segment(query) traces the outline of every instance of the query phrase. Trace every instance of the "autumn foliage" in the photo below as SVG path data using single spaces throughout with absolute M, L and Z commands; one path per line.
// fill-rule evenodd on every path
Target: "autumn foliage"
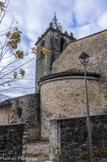
M 31 61 L 35 59 L 35 56 L 33 59 L 29 60 L 26 63 L 24 60 L 24 55 L 25 55 L 23 51 L 19 49 L 19 45 L 21 42 L 21 35 L 22 33 L 18 28 L 15 21 L 11 21 L 7 29 L 1 29 L 0 32 L 0 79 L 1 81 L 0 86 L 5 87 L 7 87 L 7 84 L 10 88 L 12 82 L 13 82 L 26 77 L 28 74 L 27 75 L 25 68 L 24 70 L 24 65 L 25 65 Z M 5 0 L 4 2 L 0 1 L 0 25 L 2 24 L 2 20 L 6 17 L 5 16 L 8 12 L 8 8 L 10 1 L 11 0 Z M 31 49 L 31 53 L 35 55 L 37 55 L 41 53 L 42 51 L 43 55 L 47 55 L 50 51 L 43 47 L 38 48 L 34 47 L 32 48 Z M 22 58 L 24 63 L 22 64 L 18 63 L 19 60 L 22 60 Z M 4 61 L 6 59 L 5 63 L 4 65 Z M 14 28 L 14 24 L 15 22 L 15 26 Z M 8 61 L 9 58 L 9 63 Z

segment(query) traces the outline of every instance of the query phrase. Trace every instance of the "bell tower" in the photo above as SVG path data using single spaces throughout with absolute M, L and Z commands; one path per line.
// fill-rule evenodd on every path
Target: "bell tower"
M 42 46 L 43 47 L 44 47 L 50 51 L 46 56 L 41 52 L 40 51 L 36 58 L 36 92 L 38 88 L 38 81 L 45 76 L 50 75 L 51 73 L 52 64 L 66 47 L 70 42 L 74 42 L 75 40 L 72 33 L 69 36 L 67 32 L 62 33 L 62 28 L 60 23 L 58 23 L 58 20 L 55 12 L 52 22 L 50 22 L 49 27 L 44 33 L 41 37 L 38 38 L 38 40 L 35 45 L 36 45 L 38 49 Z

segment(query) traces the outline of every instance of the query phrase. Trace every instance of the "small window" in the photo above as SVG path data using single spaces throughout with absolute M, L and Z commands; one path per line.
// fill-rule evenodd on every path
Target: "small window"
M 21 118 L 22 112 L 22 110 L 19 106 L 17 109 L 17 115 L 20 119 Z
M 45 42 L 44 39 L 41 43 L 41 47 L 45 47 Z

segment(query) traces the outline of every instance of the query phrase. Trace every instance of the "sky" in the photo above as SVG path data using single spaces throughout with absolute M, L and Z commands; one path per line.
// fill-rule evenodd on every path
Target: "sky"
M 14 0 L 10 0 L 10 2 L 7 15 L 5 17 L 2 23 L 2 28 L 6 28 L 10 25 L 12 20 L 14 19 L 14 22 L 18 22 L 18 24 L 13 23 L 22 31 L 22 41 L 19 47 L 22 51 L 23 50 L 26 56 L 25 56 L 24 60 L 20 60 L 20 64 L 27 61 L 35 57 L 30 53 L 31 46 L 32 48 L 39 37 L 44 33 L 49 26 L 49 24 L 52 20 L 55 12 L 58 19 L 58 21 L 62 26 L 63 32 L 67 31 L 68 33 L 72 32 L 75 38 L 78 39 L 89 35 L 103 30 L 107 28 L 107 0 Z M 27 94 L 34 93 L 35 91 L 34 86 L 35 88 L 35 59 L 33 59 L 30 63 L 25 66 L 26 72 L 31 74 L 22 80 L 18 80 L 20 81 L 13 83 L 13 87 L 17 87 L 17 88 L 11 91 L 6 91 L 8 92 L 3 91 L 0 93 L 7 95 L 11 97 L 15 97 Z M 8 61 L 7 59 L 6 62 Z

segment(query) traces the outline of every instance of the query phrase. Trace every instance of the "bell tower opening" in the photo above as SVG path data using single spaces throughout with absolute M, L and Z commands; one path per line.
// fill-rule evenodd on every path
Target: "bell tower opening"
M 67 43 L 65 39 L 63 38 L 61 38 L 60 43 L 60 52 L 62 52 L 65 48 L 67 45 Z

